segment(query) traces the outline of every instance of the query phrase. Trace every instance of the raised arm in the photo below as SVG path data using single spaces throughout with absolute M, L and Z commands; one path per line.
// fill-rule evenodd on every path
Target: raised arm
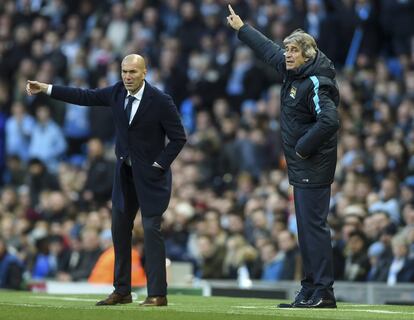
M 228 23 L 232 28 L 238 32 L 238 38 L 253 50 L 258 57 L 263 61 L 276 69 L 280 73 L 284 73 L 286 69 L 284 51 L 281 47 L 266 37 L 256 29 L 244 23 L 240 17 L 238 16 L 229 4 L 228 7 L 230 14 L 227 18 Z

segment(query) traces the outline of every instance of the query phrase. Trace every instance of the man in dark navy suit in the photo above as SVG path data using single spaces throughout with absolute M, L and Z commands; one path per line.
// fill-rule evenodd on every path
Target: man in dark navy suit
M 114 305 L 120 303 L 131 303 L 131 242 L 133 223 L 137 210 L 141 209 L 144 237 L 145 268 L 147 279 L 148 296 L 141 305 L 146 306 L 167 306 L 167 291 L 164 242 L 161 232 L 161 218 L 170 201 L 172 176 L 170 166 L 185 144 L 186 136 L 176 107 L 171 97 L 152 86 L 145 80 L 146 68 L 144 59 L 139 55 L 133 54 L 125 57 L 121 63 L 122 81 L 103 89 L 82 89 L 42 83 L 35 81 L 27 81 L 27 93 L 31 95 L 41 93 L 47 94 L 56 99 L 70 103 L 87 106 L 109 106 L 112 111 L 116 129 L 116 144 L 115 151 L 117 159 L 112 195 L 112 234 L 115 250 L 114 292 L 105 299 L 97 303 L 97 305 Z M 169 141 L 166 145 L 166 137 Z

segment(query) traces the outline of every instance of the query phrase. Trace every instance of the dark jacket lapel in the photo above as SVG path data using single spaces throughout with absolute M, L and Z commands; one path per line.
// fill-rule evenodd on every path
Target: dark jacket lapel
M 140 103 L 137 111 L 130 125 L 132 126 L 133 124 L 139 120 L 139 119 L 146 111 L 149 108 L 150 102 L 154 93 L 154 89 L 146 80 L 145 82 L 145 86 L 141 102 Z
M 125 101 L 127 94 L 127 90 L 122 86 L 120 94 L 118 96 L 117 101 L 117 105 L 118 107 L 116 109 L 120 119 L 126 124 L 128 124 L 129 121 L 128 121 L 125 110 Z

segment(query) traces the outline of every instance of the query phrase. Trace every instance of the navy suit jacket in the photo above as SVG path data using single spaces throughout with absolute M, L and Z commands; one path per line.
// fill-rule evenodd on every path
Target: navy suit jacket
M 144 92 L 138 110 L 130 125 L 124 109 L 127 92 L 121 80 L 112 86 L 99 89 L 84 89 L 53 85 L 50 97 L 70 103 L 86 106 L 107 106 L 111 107 L 116 130 L 116 142 L 115 151 L 117 159 L 112 195 L 112 205 L 120 210 L 136 210 L 139 206 L 143 215 L 149 216 L 154 215 L 160 215 L 167 209 L 170 198 L 172 178 L 170 166 L 183 147 L 186 141 L 186 135 L 177 109 L 171 97 L 146 82 Z M 131 160 L 136 194 L 136 198 L 127 195 L 132 186 L 128 186 L 127 180 L 122 178 L 121 167 L 128 156 Z M 157 162 L 164 170 L 152 166 L 153 162 Z M 166 136 L 169 141 L 166 145 Z

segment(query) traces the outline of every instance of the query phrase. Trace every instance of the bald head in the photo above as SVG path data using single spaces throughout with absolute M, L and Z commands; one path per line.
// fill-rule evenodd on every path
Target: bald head
M 143 57 L 141 55 L 135 54 L 131 54 L 126 56 L 125 56 L 122 62 L 122 64 L 135 64 L 139 65 L 140 68 L 145 69 L 146 69 L 145 61 Z
M 122 69 L 121 73 L 123 82 L 125 87 L 129 93 L 133 95 L 137 93 L 143 84 L 146 73 L 146 68 L 145 61 L 143 57 L 137 54 L 126 55 L 121 64 L 121 69 Z

